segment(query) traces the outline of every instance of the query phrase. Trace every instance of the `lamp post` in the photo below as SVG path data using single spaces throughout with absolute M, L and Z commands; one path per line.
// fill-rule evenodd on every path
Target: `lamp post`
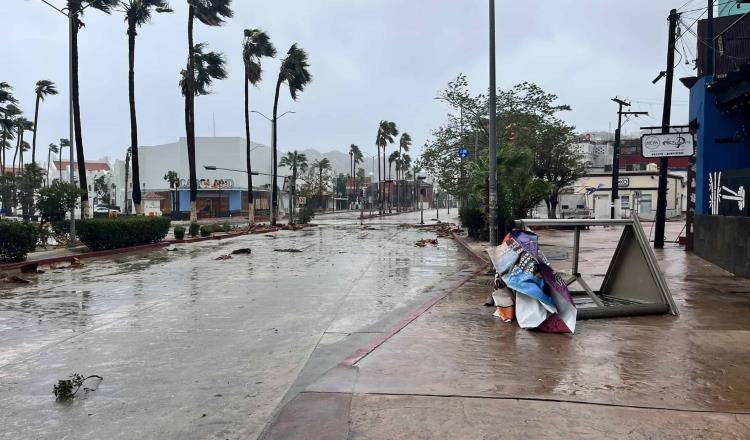
M 419 176 L 418 175 L 417 180 L 419 187 L 418 196 L 419 194 L 420 217 L 420 224 L 424 226 L 424 208 L 422 198 L 422 193 L 421 182 L 425 180 L 427 176 Z
M 296 112 L 292 111 L 288 111 L 284 112 L 280 115 L 275 118 L 270 118 L 264 114 L 256 110 L 252 110 L 251 112 L 259 115 L 264 118 L 272 124 L 272 144 L 273 146 L 275 140 L 274 137 L 276 134 L 276 128 L 277 121 L 287 114 L 295 114 Z M 274 207 L 274 206 L 278 207 L 278 202 L 274 203 L 273 196 L 274 193 L 278 194 L 277 187 L 276 188 L 277 182 L 272 182 L 273 186 L 271 189 L 272 198 L 271 203 L 271 223 L 275 224 L 276 213 Z M 271 156 L 270 160 L 271 164 L 271 170 L 276 171 L 276 166 L 274 153 L 272 147 L 271 152 Z

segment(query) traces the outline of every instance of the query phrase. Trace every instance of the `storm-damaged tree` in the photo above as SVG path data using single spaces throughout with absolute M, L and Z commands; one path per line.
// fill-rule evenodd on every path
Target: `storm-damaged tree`
M 72 81 L 71 86 L 74 122 L 74 137 L 77 159 L 80 190 L 82 218 L 90 217 L 90 206 L 88 198 L 88 186 L 85 165 L 84 147 L 83 143 L 80 104 L 80 92 L 78 72 L 79 57 L 78 48 L 78 33 L 84 26 L 82 19 L 84 10 L 91 8 L 109 14 L 119 0 L 67 0 L 68 13 L 71 18 L 72 33 L 71 40 L 71 59 Z
M 298 177 L 298 173 L 303 173 L 307 171 L 308 167 L 307 158 L 304 153 L 299 153 L 296 149 L 292 152 L 288 152 L 280 161 L 280 166 L 290 169 L 292 172 L 290 184 L 290 208 L 289 223 L 290 225 L 294 224 L 294 211 L 293 206 L 296 199 L 296 187 Z
M 32 140 L 32 163 L 35 163 L 36 143 L 38 127 L 38 121 L 40 101 L 44 100 L 46 96 L 59 94 L 53 81 L 47 80 L 41 80 L 36 82 L 35 93 L 35 98 L 34 128 L 35 127 Z
M 208 93 L 207 88 L 213 78 L 222 79 L 226 77 L 223 57 L 220 53 L 210 52 L 204 55 L 204 72 L 198 71 L 196 49 L 205 49 L 205 44 L 193 45 L 193 31 L 194 19 L 198 19 L 202 23 L 209 26 L 221 26 L 226 18 L 231 18 L 233 13 L 230 7 L 231 0 L 187 0 L 188 8 L 188 53 L 186 69 L 181 72 L 180 84 L 185 101 L 185 114 L 186 136 L 189 166 L 189 177 L 191 208 L 191 221 L 197 220 L 197 181 L 195 157 L 195 118 L 194 97 Z M 203 81 L 203 93 L 199 89 Z
M 197 186 L 194 133 L 194 121 L 191 109 L 191 104 L 195 97 L 210 94 L 209 87 L 214 79 L 223 79 L 227 77 L 227 73 L 225 69 L 225 60 L 223 54 L 216 52 L 204 52 L 207 47 L 205 43 L 198 43 L 192 51 L 192 60 L 188 64 L 193 67 L 181 71 L 180 87 L 185 100 L 185 121 L 188 133 L 193 134 L 193 139 L 187 141 L 190 179 L 191 221 L 197 220 Z M 191 69 L 195 73 L 193 78 L 188 73 Z
M 290 94 L 293 100 L 297 100 L 298 93 L 302 92 L 307 85 L 312 81 L 312 76 L 308 70 L 309 66 L 307 54 L 305 50 L 298 47 L 296 43 L 289 48 L 286 56 L 282 61 L 276 84 L 272 120 L 272 144 L 273 166 L 272 189 L 271 224 L 275 225 L 278 212 L 278 145 L 277 125 L 278 115 L 278 104 L 281 84 L 286 82 L 289 88 Z
M 243 51 L 242 54 L 245 70 L 244 81 L 244 111 L 246 138 L 246 168 L 248 179 L 248 222 L 251 227 L 254 223 L 254 214 L 255 212 L 252 173 L 251 158 L 251 148 L 249 98 L 249 85 L 257 86 L 262 78 L 262 72 L 261 59 L 264 57 L 276 57 L 276 50 L 269 37 L 264 31 L 257 29 L 244 29 Z
M 135 48 L 137 29 L 150 21 L 153 12 L 162 13 L 172 12 L 166 0 L 118 0 L 119 10 L 124 13 L 127 26 L 128 44 L 128 75 L 129 97 L 130 135 L 131 144 L 130 149 L 132 157 L 132 174 L 133 186 L 132 197 L 137 215 L 143 215 L 143 208 L 139 170 L 138 135 L 135 96 L 135 76 L 134 72 L 135 60 Z
M 398 136 L 399 131 L 395 123 L 384 120 L 381 120 L 379 124 L 376 139 L 376 146 L 378 157 L 378 169 L 380 184 L 379 183 L 380 214 L 384 214 L 384 201 L 385 191 L 382 182 L 385 176 L 385 150 L 388 144 L 393 144 L 395 141 L 395 137 Z M 383 159 L 382 174 L 381 174 L 380 151 L 381 147 L 383 151 Z

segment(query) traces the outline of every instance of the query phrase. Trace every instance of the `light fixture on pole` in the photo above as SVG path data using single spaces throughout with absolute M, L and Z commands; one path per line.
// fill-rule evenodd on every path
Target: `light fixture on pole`
M 421 182 L 425 180 L 427 176 L 419 176 L 418 175 L 417 180 L 419 183 L 419 189 L 418 194 L 419 194 L 420 216 L 420 224 L 424 226 L 424 207 L 422 197 L 422 193 Z

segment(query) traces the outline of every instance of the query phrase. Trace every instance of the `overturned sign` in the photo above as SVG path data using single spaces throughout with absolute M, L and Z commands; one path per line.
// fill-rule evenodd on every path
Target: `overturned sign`
M 577 318 L 585 319 L 657 314 L 679 314 L 670 291 L 659 268 L 646 236 L 637 218 L 628 219 L 617 220 L 597 219 L 526 219 L 517 221 L 518 225 L 527 229 L 539 226 L 567 227 L 573 230 L 573 257 L 571 274 L 565 278 L 568 286 L 576 284 L 581 285 L 582 291 L 571 291 L 578 311 Z M 594 292 L 578 270 L 581 234 L 581 230 L 590 226 L 605 226 L 624 226 L 622 234 L 599 290 Z

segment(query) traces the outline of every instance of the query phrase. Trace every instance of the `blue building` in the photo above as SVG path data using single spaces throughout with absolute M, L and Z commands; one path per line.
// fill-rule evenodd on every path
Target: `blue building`
M 739 1 L 726 1 L 719 3 L 719 16 L 739 15 L 744 14 L 750 11 L 750 3 L 744 3 L 744 4 Z
M 709 47 L 704 40 L 707 28 L 707 19 L 700 23 L 698 35 L 698 77 L 682 79 L 683 84 L 690 88 L 690 125 L 696 129 L 697 148 L 695 160 L 695 186 L 694 247 L 696 254 L 725 268 L 736 274 L 750 277 L 750 211 L 748 207 L 750 188 L 750 14 L 718 17 L 714 19 L 715 49 L 712 71 L 708 71 L 706 61 L 710 54 Z

